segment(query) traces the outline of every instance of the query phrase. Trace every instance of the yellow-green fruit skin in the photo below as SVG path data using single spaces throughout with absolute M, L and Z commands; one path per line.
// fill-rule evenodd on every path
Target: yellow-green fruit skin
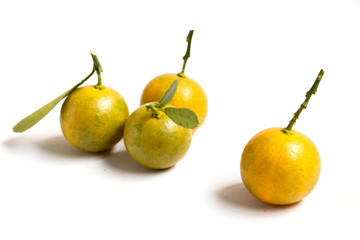
M 111 88 L 104 86 L 100 89 L 99 89 L 94 86 L 86 86 L 77 89 L 68 96 L 62 106 L 60 117 L 61 128 L 64 136 L 72 145 L 82 150 L 90 152 L 99 152 L 111 149 L 112 147 L 122 139 L 126 121 L 129 115 L 129 111 L 126 102 L 120 94 Z
M 300 201 L 312 191 L 318 181 L 320 174 L 321 165 L 319 152 L 311 140 L 300 132 L 293 130 L 288 134 L 283 133 L 281 128 L 269 128 L 257 134 L 249 141 L 244 149 L 241 160 L 240 169 L 242 180 L 245 186 L 251 194 L 264 202 L 276 205 L 282 205 L 291 204 Z
M 141 105 L 151 102 L 157 102 L 161 99 L 165 92 L 174 80 L 177 79 L 179 80 L 177 90 L 173 98 L 169 103 L 174 106 L 180 108 L 187 108 L 195 112 L 199 120 L 199 124 L 197 128 L 192 131 L 195 132 L 203 123 L 207 115 L 208 109 L 208 104 L 207 97 L 203 89 L 197 82 L 190 78 L 184 75 L 172 74 L 163 74 L 151 80 L 145 87 L 142 93 L 140 100 Z
M 147 109 L 143 104 L 129 116 L 124 131 L 124 143 L 129 154 L 139 163 L 147 168 L 156 169 L 165 169 L 173 166 L 184 157 L 190 147 L 192 136 L 192 131 L 176 124 L 161 111 L 159 117 L 154 117 L 152 111 Z M 169 105 L 164 106 L 168 107 Z

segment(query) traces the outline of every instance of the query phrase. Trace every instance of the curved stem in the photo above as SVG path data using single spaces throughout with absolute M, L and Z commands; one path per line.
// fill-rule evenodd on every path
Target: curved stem
M 95 70 L 95 68 L 93 68 L 90 74 L 79 83 L 73 87 L 74 89 L 74 90 L 84 83 L 86 81 L 94 74 Z
M 187 61 L 190 56 L 191 43 L 194 30 L 190 30 L 188 35 L 187 37 L 188 47 L 187 45 L 187 50 L 183 58 L 184 62 L 183 64 L 182 71 L 178 74 L 183 75 L 184 75 L 184 73 Z
M 294 113 L 293 117 L 289 122 L 288 126 L 282 130 L 284 133 L 288 133 L 291 132 L 292 128 L 302 111 L 302 110 L 306 108 L 310 99 L 312 95 L 316 93 L 317 91 L 318 86 L 324 74 L 324 73 L 323 69 L 321 69 L 314 83 L 311 88 L 306 94 L 306 98 L 302 104 L 300 106 L 298 110 Z
M 101 76 L 100 72 L 104 71 L 103 70 L 103 69 L 97 57 L 94 53 L 93 51 L 90 51 L 93 61 L 94 65 L 94 69 L 96 70 L 98 77 L 98 82 L 96 86 L 94 86 L 98 89 L 102 89 L 103 88 Z

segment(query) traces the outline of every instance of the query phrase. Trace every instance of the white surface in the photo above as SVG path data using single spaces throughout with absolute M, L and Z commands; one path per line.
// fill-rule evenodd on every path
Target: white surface
M 359 239 L 360 189 L 359 128 L 360 36 L 360 1 L 259 1 L 56 1 L 2 1 L 0 9 L 0 62 L 2 91 L 1 95 L 0 196 L 0 239 L 88 239 L 325 239 L 330 236 L 339 239 Z M 17 121 L 73 86 L 91 71 L 92 63 L 89 51 L 94 50 L 104 68 L 103 83 L 114 88 L 124 96 L 131 112 L 137 108 L 142 89 L 149 80 L 160 74 L 180 72 L 186 47 L 185 37 L 190 29 L 195 29 L 191 55 L 187 65 L 186 74 L 200 83 L 206 91 L 209 101 L 209 112 L 206 122 L 194 137 L 190 151 L 174 168 L 164 171 L 148 171 L 130 158 L 121 142 L 108 154 L 91 154 L 82 152 L 69 145 L 62 136 L 58 120 L 60 105 L 36 126 L 23 134 L 14 134 L 11 129 Z M 264 204 L 252 197 L 242 186 L 239 170 L 241 153 L 248 140 L 259 131 L 270 127 L 285 126 L 304 98 L 321 68 L 326 72 L 316 94 L 294 128 L 309 136 L 318 147 L 322 158 L 322 172 L 317 186 L 307 198 L 298 204 L 286 207 L 277 207 Z M 95 76 L 86 84 L 96 84 Z

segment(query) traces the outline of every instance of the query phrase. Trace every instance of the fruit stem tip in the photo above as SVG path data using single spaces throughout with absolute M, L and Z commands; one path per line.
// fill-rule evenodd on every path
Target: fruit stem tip
M 290 120 L 288 126 L 282 130 L 285 134 L 289 134 L 292 130 L 293 125 L 295 124 L 297 119 L 298 119 L 300 114 L 302 111 L 302 110 L 306 108 L 312 95 L 316 93 L 320 82 L 324 74 L 324 70 L 322 69 L 321 69 L 314 83 L 310 89 L 306 94 L 306 98 L 297 111 L 293 114 L 293 118 Z
M 100 72 L 103 72 L 103 69 L 97 57 L 93 51 L 91 49 L 90 51 L 91 55 L 94 63 L 95 69 Z
M 94 69 L 96 70 L 98 77 L 98 82 L 96 86 L 94 86 L 98 89 L 102 89 L 103 87 L 102 83 L 101 74 L 99 73 L 103 72 L 103 69 L 97 57 L 93 51 L 91 49 L 90 51 L 93 61 L 94 65 Z
M 184 74 L 185 69 L 187 61 L 190 56 L 190 52 L 191 46 L 192 38 L 194 31 L 195 30 L 190 30 L 188 35 L 186 39 L 186 40 L 188 43 L 187 49 L 185 55 L 183 57 L 184 62 L 183 63 L 182 72 L 181 70 L 180 74 Z

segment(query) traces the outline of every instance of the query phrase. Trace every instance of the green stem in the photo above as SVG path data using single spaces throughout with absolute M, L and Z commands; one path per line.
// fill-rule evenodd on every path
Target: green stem
M 288 126 L 282 130 L 284 133 L 288 133 L 292 131 L 292 128 L 301 113 L 307 106 L 310 99 L 312 95 L 316 93 L 317 91 L 318 86 L 324 74 L 324 73 L 323 69 L 321 69 L 314 83 L 311 88 L 306 94 L 306 98 L 302 104 L 300 106 L 298 110 L 294 113 L 293 117 L 289 122 Z
M 98 89 L 102 89 L 103 88 L 101 76 L 101 71 L 102 73 L 103 69 L 97 57 L 94 53 L 93 51 L 90 51 L 94 64 L 94 69 L 96 70 L 98 78 L 98 82 L 96 86 L 94 86 Z
M 94 74 L 95 70 L 95 68 L 93 68 L 90 74 L 84 79 L 79 83 L 78 84 L 74 86 L 74 90 L 84 83 L 86 81 Z
M 153 115 L 153 117 L 160 118 L 162 110 L 159 110 L 161 109 L 155 107 L 155 106 L 151 104 L 147 104 L 145 105 L 147 109 L 147 110 L 151 110 Z
M 183 58 L 184 62 L 183 63 L 182 71 L 178 74 L 181 76 L 185 75 L 184 74 L 185 69 L 187 61 L 190 56 L 191 43 L 194 30 L 190 30 L 188 35 L 187 37 L 188 47 L 187 45 L 187 50 Z
M 100 71 L 96 70 L 98 78 L 98 82 L 97 85 L 94 86 L 98 89 L 103 89 L 102 81 Z
M 95 67 L 97 71 L 102 72 L 103 72 L 103 69 L 96 55 L 95 55 L 93 51 L 90 51 L 94 64 Z

